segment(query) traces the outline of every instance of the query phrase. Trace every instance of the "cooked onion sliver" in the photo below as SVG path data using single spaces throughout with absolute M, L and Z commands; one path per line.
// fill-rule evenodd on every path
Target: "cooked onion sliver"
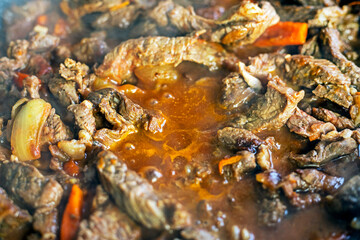
M 33 99 L 25 104 L 20 110 L 16 116 L 13 123 L 11 137 L 11 143 L 12 153 L 17 156 L 20 161 L 25 161 L 32 160 L 40 158 L 41 155 L 39 143 L 41 134 L 44 124 L 50 113 L 51 108 L 50 104 L 41 99 Z

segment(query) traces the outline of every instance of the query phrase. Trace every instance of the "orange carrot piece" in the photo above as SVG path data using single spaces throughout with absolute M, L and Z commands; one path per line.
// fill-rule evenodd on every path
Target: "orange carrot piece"
M 40 15 L 37 19 L 37 23 L 38 25 L 42 25 L 43 26 L 47 24 L 48 19 L 47 15 Z
M 268 28 L 264 33 L 254 44 L 255 46 L 264 47 L 276 46 L 297 45 L 305 44 L 308 30 L 308 23 L 292 22 L 280 22 Z
M 223 167 L 227 165 L 233 164 L 239 162 L 243 157 L 239 155 L 237 155 L 232 157 L 224 159 L 223 159 L 220 161 L 218 166 L 220 174 L 224 173 L 223 172 Z
M 110 11 L 115 11 L 127 6 L 128 5 L 131 3 L 128 1 L 126 1 L 122 3 L 114 6 L 110 8 Z
M 75 238 L 77 233 L 80 222 L 83 202 L 83 192 L 78 185 L 74 184 L 71 191 L 63 216 L 61 224 L 60 235 L 60 240 L 71 240 Z
M 18 76 L 14 78 L 14 82 L 17 87 L 21 89 L 22 87 L 23 89 L 23 80 L 28 77 L 29 77 L 29 75 L 24 73 L 18 72 L 17 75 Z

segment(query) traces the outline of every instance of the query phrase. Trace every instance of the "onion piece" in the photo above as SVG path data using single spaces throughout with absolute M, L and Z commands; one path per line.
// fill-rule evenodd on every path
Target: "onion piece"
M 40 145 L 39 147 L 41 133 L 46 120 L 50 113 L 51 105 L 45 101 L 41 99 L 34 99 L 29 101 L 20 109 L 13 122 L 12 130 L 11 135 L 11 143 L 12 153 L 17 156 L 20 161 L 26 161 L 30 160 L 39 159 L 41 156 Z

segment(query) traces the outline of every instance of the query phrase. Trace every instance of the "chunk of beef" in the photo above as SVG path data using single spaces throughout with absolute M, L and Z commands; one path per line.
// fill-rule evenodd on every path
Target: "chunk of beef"
M 50 52 L 56 48 L 59 44 L 60 42 L 60 38 L 56 36 L 48 34 L 47 35 L 48 30 L 46 27 L 40 26 L 35 26 L 34 31 L 30 33 L 30 43 L 29 50 L 36 53 Z
M 275 76 L 273 79 L 268 82 L 267 88 L 267 92 L 253 104 L 246 115 L 247 116 L 241 116 L 233 121 L 235 121 L 234 125 L 243 127 L 249 130 L 257 132 L 263 130 L 268 129 L 268 130 L 281 128 L 293 114 L 296 108 L 298 103 L 303 99 L 304 95 L 304 91 L 296 92 L 291 88 L 286 86 L 285 83 Z
M 322 58 L 322 54 L 320 50 L 320 47 L 318 41 L 318 35 L 315 35 L 315 36 L 311 38 L 305 43 L 303 45 L 301 48 L 300 54 L 303 55 L 313 56 L 315 58 L 320 59 Z
M 31 56 L 26 67 L 25 72 L 36 76 L 40 78 L 41 78 L 42 82 L 47 84 L 49 79 L 49 78 L 53 76 L 53 70 L 50 64 L 50 60 L 45 59 L 45 57 L 39 54 L 31 54 Z
M 133 125 L 123 125 L 122 128 L 117 129 L 113 129 L 103 128 L 96 131 L 93 138 L 95 142 L 95 143 L 99 144 L 105 148 L 105 149 L 109 149 L 113 147 L 124 139 L 130 134 L 131 134 L 137 131 Z
M 352 84 L 358 85 L 360 81 L 360 68 L 353 62 L 349 60 L 343 55 L 342 51 L 344 44 L 342 40 L 340 39 L 340 35 L 337 29 L 330 28 L 326 28 L 321 31 L 319 36 L 320 44 L 320 48 L 323 53 L 323 57 L 335 63 L 343 73 L 351 79 Z
M 127 239 L 131 240 L 140 238 L 140 227 L 124 213 L 114 204 L 111 202 L 104 190 L 97 188 L 97 192 L 94 201 L 93 205 L 95 208 L 88 219 L 84 220 L 80 223 L 79 231 L 77 239 L 82 240 L 89 239 L 93 240 L 108 239 Z M 102 193 L 98 194 L 100 190 Z M 98 196 L 100 195 L 106 195 L 104 196 Z
M 14 40 L 16 41 L 11 41 L 7 50 L 7 54 L 9 58 L 15 59 L 17 62 L 18 68 L 24 68 L 28 62 L 29 58 L 30 57 L 28 52 L 30 43 L 26 40 Z
M 13 79 L 17 77 L 17 75 L 15 71 L 20 69 L 21 67 L 18 62 L 18 61 L 4 57 L 0 58 L 0 98 L 4 98 L 10 90 Z
M 62 140 L 68 140 L 72 138 L 73 134 L 67 126 L 61 120 L 59 115 L 55 114 L 55 109 L 52 109 L 49 116 L 46 121 L 43 128 L 40 141 L 40 146 L 48 146 L 52 144 L 55 144 Z
M 324 194 L 331 193 L 340 188 L 344 181 L 344 178 L 338 177 L 330 176 L 315 169 L 305 169 L 301 170 L 299 169 L 294 172 L 283 178 L 281 182 L 278 187 L 280 187 L 283 189 L 285 196 L 289 198 L 291 204 L 297 207 L 302 208 L 307 206 L 321 201 L 321 197 L 320 193 Z
M 260 54 L 255 57 L 251 57 L 250 60 L 250 64 L 248 68 L 253 75 L 258 77 L 265 78 L 270 74 L 277 74 L 276 72 L 277 68 L 283 65 L 284 65 L 287 55 L 274 53 L 276 54 Z
M 285 21 L 304 22 L 308 23 L 310 28 L 314 28 L 325 27 L 329 26 L 330 27 L 336 28 L 343 18 L 348 14 L 349 10 L 348 8 L 341 8 L 337 6 L 322 7 L 320 6 L 282 6 L 278 4 L 274 4 L 276 11 L 280 17 L 280 21 Z
M 0 162 L 0 184 L 9 194 L 15 201 L 25 205 L 33 209 L 38 208 L 51 209 L 56 207 L 60 202 L 63 192 L 61 185 L 56 180 L 43 176 L 34 166 L 19 162 Z
M 338 68 L 334 64 L 327 60 L 323 59 L 316 59 L 311 56 L 301 55 L 294 55 L 292 56 L 287 56 L 286 59 L 285 65 L 279 67 L 278 73 L 281 77 L 283 72 L 285 78 L 289 81 L 296 85 L 312 89 L 315 86 L 319 84 L 325 85 L 329 84 L 338 85 L 350 85 L 350 79 L 342 74 Z
M 6 38 L 8 42 L 18 39 L 25 39 L 35 24 L 36 18 L 40 15 L 45 13 L 50 8 L 51 4 L 48 0 L 37 0 L 35 1 L 29 1 L 24 4 L 20 6 L 13 5 L 12 7 L 6 10 L 3 15 L 4 24 L 6 32 Z
M 177 229 L 189 226 L 190 222 L 190 216 L 188 212 L 184 210 L 181 204 L 174 199 L 163 197 L 156 193 L 153 188 L 146 180 L 142 178 L 134 171 L 127 169 L 126 164 L 116 157 L 113 153 L 104 151 L 98 155 L 99 159 L 97 165 L 97 169 L 99 173 L 102 184 L 104 188 L 112 197 L 117 205 L 127 213 L 132 218 L 146 227 L 157 229 Z
M 337 104 L 346 108 L 349 108 L 353 103 L 353 97 L 351 94 L 350 89 L 348 86 L 344 85 L 318 85 L 314 91 L 313 89 L 313 93 L 317 96 L 321 98 L 325 98 Z
M 68 106 L 72 104 L 76 104 L 79 103 L 79 97 L 76 90 L 76 83 L 73 81 L 68 81 L 62 78 L 58 77 L 55 77 L 49 80 L 48 86 L 51 93 L 58 99 L 61 104 L 62 105 L 67 107 Z
M 245 1 L 229 9 L 220 19 L 216 20 L 207 19 L 197 15 L 192 7 L 184 7 L 169 0 L 160 3 L 149 15 L 161 26 L 165 26 L 169 24 L 175 27 L 183 34 L 191 32 L 204 30 L 204 34 L 202 37 L 209 41 L 227 44 L 235 43 L 243 45 L 252 43 L 270 26 L 276 24 L 279 20 L 279 18 L 271 4 L 265 1 L 260 2 L 259 4 Z
M 73 113 L 75 118 L 75 122 L 79 129 L 84 130 L 93 135 L 96 129 L 95 116 L 94 118 L 93 111 L 93 105 L 90 101 L 86 100 L 85 100 L 79 104 L 70 105 L 68 108 L 69 111 Z
M 33 228 L 38 232 L 41 234 L 41 238 L 44 239 L 56 239 L 57 233 L 58 235 L 59 223 L 59 217 L 58 210 L 55 208 L 50 210 L 44 209 L 37 209 L 34 214 Z
M 354 152 L 358 147 L 358 145 L 354 139 L 350 138 L 346 138 L 333 142 L 324 140 L 319 142 L 315 147 L 315 149 L 310 151 L 306 154 L 295 154 L 291 153 L 290 158 L 291 160 L 295 161 L 297 165 L 301 167 L 308 166 L 319 166 L 342 156 L 348 155 Z
M 217 134 L 218 139 L 222 145 L 223 145 L 227 148 L 232 150 L 239 151 L 246 150 L 251 152 L 255 152 L 259 146 L 263 143 L 264 143 L 261 139 L 251 132 L 247 130 L 239 128 L 227 127 L 218 131 Z
M 251 88 L 250 88 L 243 78 L 237 73 L 232 73 L 225 77 L 222 81 L 222 88 L 221 93 L 222 91 L 221 100 L 220 100 L 222 107 L 223 107 L 229 110 L 235 110 L 251 103 L 251 102 L 256 96 L 256 92 Z
M 288 119 L 287 125 L 291 132 L 295 132 L 295 133 L 304 137 L 308 137 L 310 141 L 312 141 L 320 138 L 321 136 L 322 135 L 332 131 L 336 130 L 335 126 L 331 123 L 327 122 L 326 123 L 318 120 L 313 117 L 305 112 L 297 108 L 293 115 Z
M 22 238 L 25 233 L 26 229 L 31 222 L 32 218 L 28 211 L 20 209 L 17 205 L 15 205 L 11 199 L 10 200 L 4 189 L 0 188 L 0 211 L 1 215 L 0 224 L 0 238 L 9 239 L 12 235 L 12 237 L 16 236 Z
M 96 19 L 92 24 L 93 27 L 99 29 L 106 29 L 114 27 L 122 29 L 126 29 L 127 28 L 133 23 L 137 20 L 141 12 L 141 9 L 139 5 L 130 5 L 116 10 L 110 11 L 104 13 L 98 17 Z
M 327 109 L 323 108 L 319 107 L 321 108 L 312 108 L 312 114 L 317 118 L 326 122 L 329 122 L 333 124 L 336 128 L 340 130 L 347 129 L 354 129 L 355 127 L 353 121 L 339 114 Z
M 229 63 L 237 62 L 236 57 L 229 53 L 228 53 L 218 45 L 214 43 L 210 43 L 199 39 L 187 37 L 178 37 L 174 38 L 162 37 L 149 37 L 125 41 L 118 46 L 112 51 L 106 55 L 104 61 L 95 71 L 96 75 L 101 78 L 110 78 L 122 84 L 126 80 L 133 81 L 133 73 L 134 69 L 141 66 L 173 64 L 176 66 L 183 61 L 189 61 L 205 65 L 211 69 L 209 70 L 214 70 Z
M 223 174 L 228 178 L 233 178 L 237 181 L 240 181 L 243 177 L 243 176 L 252 171 L 256 168 L 255 154 L 251 152 L 247 151 L 239 151 L 235 156 L 231 157 L 232 163 L 234 160 L 234 163 L 230 165 L 224 166 L 223 170 L 221 174 Z
M 109 49 L 105 41 L 101 39 L 93 37 L 94 38 L 83 38 L 80 43 L 76 44 L 73 48 L 73 53 L 77 60 L 86 64 L 91 65 L 101 62 L 103 58 L 109 51 Z
M 360 217 L 360 175 L 356 175 L 349 180 L 340 188 L 338 192 L 333 195 L 328 197 L 327 207 L 328 211 L 338 216 L 341 216 L 347 218 Z
M 22 96 L 32 98 L 30 99 L 40 98 L 39 89 L 40 91 L 41 84 L 41 80 L 37 77 L 33 75 L 28 77 L 27 77 L 23 80 L 23 84 L 24 88 L 22 92 Z

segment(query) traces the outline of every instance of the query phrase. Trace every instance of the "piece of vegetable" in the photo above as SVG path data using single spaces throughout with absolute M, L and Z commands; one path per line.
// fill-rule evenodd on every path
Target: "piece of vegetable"
M 111 11 L 116 11 L 120 9 L 125 7 L 131 3 L 128 1 L 126 1 L 124 2 L 114 6 L 109 9 Z
M 254 44 L 255 46 L 264 47 L 277 46 L 296 45 L 300 45 L 305 43 L 306 41 L 308 29 L 308 23 L 292 22 L 280 22 L 268 28 L 264 33 Z
M 14 82 L 16 86 L 20 89 L 22 89 L 24 85 L 23 84 L 23 80 L 28 77 L 29 77 L 29 75 L 24 73 L 18 72 L 17 75 L 18 76 L 14 78 Z
M 83 192 L 78 185 L 74 184 L 71 191 L 63 216 L 61 224 L 60 235 L 60 240 L 71 240 L 75 238 L 78 230 L 81 218 L 81 214 L 83 203 Z
M 40 15 L 37 19 L 37 24 L 40 25 L 45 26 L 47 23 L 48 19 L 47 15 Z
M 41 158 L 40 143 L 40 139 L 43 127 L 50 113 L 51 105 L 45 101 L 41 99 L 33 99 L 26 103 L 19 111 L 15 117 L 12 128 L 11 137 L 11 143 L 12 153 L 17 156 L 20 161 L 25 161 L 37 159 Z
M 85 152 L 86 148 L 85 144 L 77 140 L 72 140 L 70 141 L 65 140 L 58 142 L 58 147 L 64 152 L 73 160 L 80 160 L 84 159 L 85 155 Z
M 218 165 L 219 173 L 222 174 L 223 172 L 223 167 L 229 165 L 239 162 L 244 157 L 240 155 L 237 155 L 229 158 L 226 158 L 221 160 Z

